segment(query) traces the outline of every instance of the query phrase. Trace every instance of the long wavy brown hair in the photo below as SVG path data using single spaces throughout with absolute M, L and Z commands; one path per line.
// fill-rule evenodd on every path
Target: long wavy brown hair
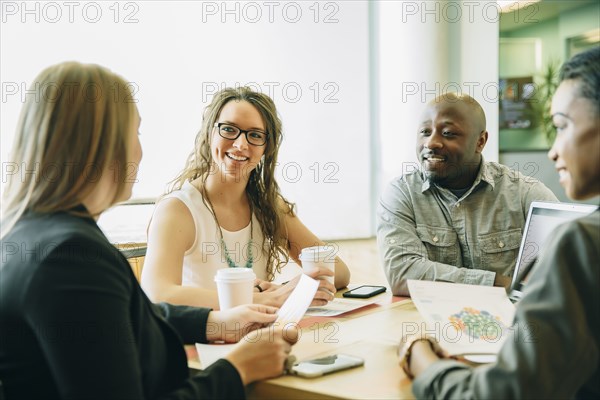
M 274 279 L 275 271 L 280 272 L 282 266 L 289 261 L 289 244 L 283 221 L 284 214 L 295 215 L 295 205 L 284 198 L 281 194 L 279 186 L 275 178 L 275 169 L 277 162 L 278 153 L 282 140 L 282 124 L 273 101 L 269 96 L 252 90 L 247 86 L 237 88 L 226 88 L 216 93 L 211 102 L 204 111 L 203 116 L 202 126 L 195 139 L 194 149 L 189 156 L 183 169 L 174 180 L 169 183 L 168 193 L 181 188 L 185 182 L 190 182 L 200 177 L 203 186 L 210 174 L 214 172 L 213 161 L 210 148 L 211 133 L 223 107 L 230 101 L 245 101 L 253 105 L 262 116 L 268 135 L 264 155 L 258 165 L 251 171 L 246 191 L 253 212 L 260 224 L 264 237 L 268 244 L 267 256 L 267 275 L 269 280 Z

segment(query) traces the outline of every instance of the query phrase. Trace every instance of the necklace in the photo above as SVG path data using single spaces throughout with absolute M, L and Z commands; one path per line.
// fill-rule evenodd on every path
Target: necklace
M 241 266 L 238 266 L 230 256 L 224 238 L 223 234 L 222 229 L 219 223 L 213 206 L 204 187 L 203 186 L 203 191 L 204 197 L 207 201 L 212 215 L 214 219 L 219 232 L 222 252 L 223 252 L 228 265 L 231 268 L 241 268 Z M 250 239 L 247 245 L 247 260 L 244 268 L 252 269 L 253 265 L 253 256 L 252 252 L 253 236 L 253 227 L 252 208 L 250 205 Z

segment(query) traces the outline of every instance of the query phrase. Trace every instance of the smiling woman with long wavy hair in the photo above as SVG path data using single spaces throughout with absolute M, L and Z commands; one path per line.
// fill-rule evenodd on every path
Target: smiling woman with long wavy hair
M 148 249 L 142 274 L 142 285 L 152 299 L 180 304 L 219 307 L 214 278 L 217 269 L 239 267 L 252 269 L 258 278 L 255 284 L 254 302 L 280 307 L 297 283 L 297 277 L 284 286 L 271 283 L 275 275 L 291 258 L 300 265 L 299 253 L 303 248 L 324 245 L 299 219 L 294 211 L 294 205 L 284 198 L 275 179 L 275 169 L 282 138 L 282 125 L 272 99 L 266 95 L 245 87 L 224 89 L 214 95 L 212 101 L 205 109 L 201 128 L 195 139 L 195 146 L 182 171 L 172 182 L 168 193 L 159 200 L 148 230 Z M 348 268 L 335 253 L 332 245 L 331 258 L 335 260 L 335 286 L 324 279 L 320 279 L 320 289 L 312 302 L 316 305 L 332 300 L 336 288 L 347 286 L 350 276 Z M 308 273 L 313 277 L 325 277 L 334 275 L 332 271 L 322 267 Z

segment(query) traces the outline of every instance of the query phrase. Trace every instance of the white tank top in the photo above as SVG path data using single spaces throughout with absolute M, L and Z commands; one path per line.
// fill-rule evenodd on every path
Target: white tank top
M 219 230 L 211 211 L 204 202 L 201 193 L 191 183 L 186 182 L 181 189 L 166 195 L 163 199 L 174 198 L 178 199 L 186 205 L 193 218 L 196 232 L 192 246 L 184 255 L 182 274 L 182 285 L 216 290 L 216 284 L 214 278 L 218 269 L 229 267 L 225 255 L 225 249 L 222 249 Z M 221 228 L 229 256 L 238 267 L 245 267 L 248 257 L 248 250 L 250 238 L 250 226 L 253 230 L 252 240 L 253 270 L 259 280 L 267 280 L 266 261 L 267 249 L 263 234 L 258 221 L 253 213 L 251 223 L 239 231 L 233 232 Z

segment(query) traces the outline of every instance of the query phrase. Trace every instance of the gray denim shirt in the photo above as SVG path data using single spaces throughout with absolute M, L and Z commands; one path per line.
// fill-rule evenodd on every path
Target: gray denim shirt
M 532 201 L 558 201 L 555 195 L 541 182 L 498 163 L 482 161 L 482 165 L 472 186 L 462 197 L 458 198 L 450 191 L 431 183 L 418 171 L 406 174 L 392 181 L 382 195 L 377 212 L 377 239 L 385 273 L 394 295 L 408 295 L 406 279 L 437 280 L 470 284 L 493 285 L 496 274 L 510 275 L 514 270 L 528 209 Z

